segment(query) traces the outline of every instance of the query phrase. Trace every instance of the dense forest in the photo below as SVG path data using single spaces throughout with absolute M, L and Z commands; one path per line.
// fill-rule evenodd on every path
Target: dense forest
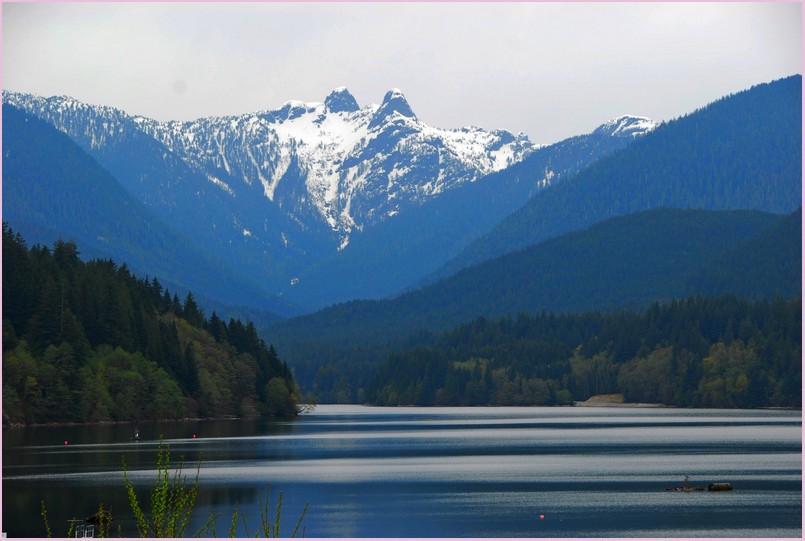
M 796 75 L 752 88 L 720 99 L 705 107 L 666 123 L 626 148 L 603 158 L 578 174 L 543 191 L 472 244 L 459 256 L 434 275 L 433 279 L 451 276 L 463 268 L 610 218 L 656 207 L 709 209 L 707 210 L 751 209 L 782 214 L 794 211 L 802 201 L 802 76 Z
M 15 107 L 4 104 L 2 110 L 2 138 L 3 218 L 31 244 L 51 245 L 59 239 L 73 240 L 80 246 L 84 259 L 97 258 L 125 261 L 132 273 L 158 275 L 163 286 L 194 291 L 199 302 L 226 310 L 223 302 L 251 308 L 262 307 L 280 308 L 286 304 L 265 293 L 257 282 L 246 277 L 238 267 L 239 261 L 233 256 L 223 261 L 206 253 L 199 245 L 198 237 L 184 235 L 161 219 L 141 201 L 132 196 L 114 175 L 66 135 L 51 125 Z M 144 175 L 157 175 L 158 169 L 148 169 L 147 160 L 143 160 Z M 186 188 L 181 178 L 176 177 L 176 188 Z M 156 197 L 168 197 L 163 192 L 154 192 Z M 176 212 L 185 205 L 177 205 Z
M 465 270 L 448 279 L 390 300 L 347 302 L 310 315 L 272 324 L 266 331 L 294 369 L 296 378 L 301 387 L 316 394 L 321 401 L 349 402 L 364 401 L 367 379 L 392 354 L 431 344 L 429 334 L 445 331 L 480 316 L 492 319 L 524 313 L 535 314 L 543 310 L 563 314 L 593 311 L 643 310 L 655 301 L 730 294 L 749 299 L 799 298 L 801 294 L 801 210 L 785 216 L 749 211 L 711 211 L 671 209 L 654 209 L 608 220 L 581 231 L 573 232 Z
M 29 248 L 22 236 L 3 224 L 3 365 L 3 424 L 25 424 L 55 422 L 131 421 L 232 416 L 282 416 L 295 415 L 299 390 L 287 365 L 279 359 L 273 347 L 259 338 L 254 324 L 234 319 L 225 322 L 214 313 L 207 319 L 190 291 L 182 301 L 161 286 L 157 278 L 138 279 L 125 266 L 108 259 L 80 260 L 77 244 L 58 240 L 51 249 L 38 245 Z
M 481 318 L 438 336 L 431 345 L 392 355 L 376 374 L 365 392 L 368 400 L 377 405 L 547 405 L 583 401 L 597 394 L 622 393 L 627 401 L 701 407 L 801 407 L 801 382 L 802 336 L 801 299 L 749 301 L 730 296 L 697 297 L 650 306 L 644 313 L 636 312 L 522 315 L 492 321 Z

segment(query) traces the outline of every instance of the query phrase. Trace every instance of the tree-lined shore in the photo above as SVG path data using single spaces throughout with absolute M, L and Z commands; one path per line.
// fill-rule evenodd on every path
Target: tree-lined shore
M 253 323 L 232 319 L 226 323 L 214 313 L 207 318 L 189 291 L 182 302 L 177 294 L 162 288 L 157 278 L 135 278 L 126 266 L 107 260 L 80 261 L 78 245 L 60 240 L 50 248 L 37 245 L 29 248 L 22 237 L 3 224 L 3 425 L 14 425 L 74 422 L 113 422 L 237 416 L 282 416 L 295 415 L 299 390 L 287 365 L 280 360 L 274 348 L 260 339 Z
M 569 404 L 603 394 L 622 394 L 627 402 L 689 407 L 755 408 L 760 407 L 801 407 L 801 300 L 746 300 L 731 296 L 696 296 L 683 300 L 654 304 L 644 312 L 626 311 L 603 313 L 521 315 L 494 320 L 481 318 L 438 336 L 430 345 L 395 354 L 380 368 L 366 391 L 369 402 L 381 405 L 546 405 Z

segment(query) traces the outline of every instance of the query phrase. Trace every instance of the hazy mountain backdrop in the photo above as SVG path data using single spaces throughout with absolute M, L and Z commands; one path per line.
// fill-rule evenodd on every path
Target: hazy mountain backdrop
M 3 92 L 3 217 L 30 242 L 50 243 L 61 237 L 78 241 L 84 257 L 102 257 L 124 262 L 139 275 L 157 275 L 162 283 L 182 294 L 191 289 L 208 313 L 251 315 L 292 367 L 300 385 L 327 400 L 362 400 L 359 391 L 390 353 L 430 342 L 434 334 L 479 317 L 495 318 L 518 313 L 642 310 L 652 303 L 698 295 L 733 294 L 747 299 L 796 298 L 801 292 L 801 76 L 793 76 L 733 94 L 660 126 L 644 117 L 624 116 L 609 120 L 592 132 L 550 144 L 534 144 L 525 135 L 477 128 L 440 129 L 422 123 L 400 90 L 390 90 L 379 104 L 360 106 L 346 88 L 336 89 L 320 103 L 288 102 L 276 109 L 189 122 L 160 122 L 67 98 Z

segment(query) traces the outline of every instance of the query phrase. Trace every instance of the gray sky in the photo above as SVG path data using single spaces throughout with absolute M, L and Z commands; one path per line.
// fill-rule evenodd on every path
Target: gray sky
M 389 88 L 400 87 L 419 118 L 434 126 L 451 129 L 471 125 L 526 133 L 535 143 L 548 143 L 589 131 L 609 118 L 628 113 L 669 121 L 727 94 L 802 71 L 802 9 L 800 3 L 169 3 L 4 3 L 2 7 L 2 88 L 47 96 L 64 94 L 89 103 L 115 106 L 127 112 L 164 120 L 243 113 L 278 107 L 287 100 L 322 101 L 334 87 L 347 86 L 361 105 L 380 101 Z

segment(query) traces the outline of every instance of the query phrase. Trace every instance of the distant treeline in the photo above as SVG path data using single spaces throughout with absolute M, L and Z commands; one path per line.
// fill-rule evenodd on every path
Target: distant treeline
M 691 209 L 654 209 L 612 219 L 464 270 L 449 278 L 389 300 L 348 302 L 299 318 L 273 323 L 266 331 L 291 365 L 301 387 L 327 402 L 362 402 L 368 399 L 366 392 L 371 377 L 390 355 L 433 345 L 435 336 L 482 316 L 490 320 L 521 313 L 581 314 L 593 311 L 612 313 L 620 310 L 643 311 L 655 302 L 694 297 L 716 297 L 727 294 L 747 299 L 799 298 L 801 294 L 802 209 L 786 216 L 747 211 L 706 211 Z M 574 349 L 580 342 L 567 344 Z
M 228 416 L 295 415 L 299 390 L 286 364 L 279 359 L 274 349 L 259 338 L 253 323 L 232 319 L 226 324 L 214 313 L 207 319 L 190 292 L 182 303 L 177 295 L 163 289 L 157 278 L 137 279 L 124 264 L 119 266 L 110 260 L 81 261 L 76 243 L 57 241 L 51 249 L 37 245 L 29 249 L 23 238 L 3 223 L 3 360 L 3 424 L 18 423 L 129 421 Z
M 802 343 L 801 300 L 766 300 L 753 302 L 732 297 L 696 297 L 652 306 L 645 312 L 594 313 L 508 317 L 494 321 L 481 318 L 439 336 L 430 346 L 395 354 L 381 367 L 365 391 L 369 402 L 380 405 L 550 405 L 582 401 L 596 394 L 622 393 L 627 401 L 701 407 L 801 407 Z

